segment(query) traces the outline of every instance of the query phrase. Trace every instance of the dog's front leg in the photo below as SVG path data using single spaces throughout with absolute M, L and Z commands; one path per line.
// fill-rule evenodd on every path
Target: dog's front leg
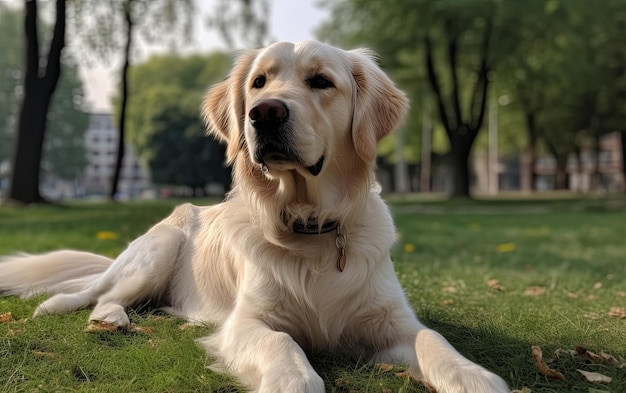
M 256 319 L 243 319 L 232 316 L 219 332 L 212 336 L 199 340 L 211 355 L 217 356 L 219 360 L 219 369 L 234 374 L 244 383 L 260 393 L 290 393 L 294 392 L 309 393 L 323 393 L 325 390 L 323 381 L 310 364 L 304 352 L 288 333 L 271 330 L 266 324 Z
M 510 391 L 505 382 L 498 376 L 479 365 L 472 362 L 455 350 L 442 335 L 430 329 L 422 327 L 413 336 L 415 340 L 406 340 L 377 354 L 375 360 L 380 361 L 410 365 L 410 374 L 439 393 L 509 393 Z

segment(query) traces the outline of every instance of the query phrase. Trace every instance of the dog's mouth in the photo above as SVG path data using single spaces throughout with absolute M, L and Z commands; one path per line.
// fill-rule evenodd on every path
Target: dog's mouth
M 256 161 L 260 164 L 264 172 L 268 171 L 270 166 L 275 166 L 279 168 L 284 167 L 288 167 L 294 165 L 299 165 L 305 168 L 311 175 L 315 176 L 319 175 L 323 167 L 325 159 L 323 154 L 314 165 L 305 165 L 296 153 L 291 150 L 265 150 L 263 151 L 257 151 L 255 157 Z

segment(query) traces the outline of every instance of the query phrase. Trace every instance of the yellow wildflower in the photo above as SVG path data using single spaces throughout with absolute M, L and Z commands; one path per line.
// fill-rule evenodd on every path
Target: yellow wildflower
M 120 237 L 117 233 L 110 231 L 101 231 L 97 232 L 96 236 L 98 240 L 116 240 Z
M 514 251 L 516 248 L 516 247 L 515 243 L 503 243 L 498 245 L 497 246 L 497 252 L 501 253 L 505 253 Z

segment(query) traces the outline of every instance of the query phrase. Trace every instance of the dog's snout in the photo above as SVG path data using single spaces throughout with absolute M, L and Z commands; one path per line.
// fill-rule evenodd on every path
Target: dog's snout
M 288 118 L 289 114 L 289 110 L 284 102 L 276 99 L 261 100 L 257 105 L 252 108 L 248 114 L 251 123 L 257 130 L 261 130 L 278 126 Z

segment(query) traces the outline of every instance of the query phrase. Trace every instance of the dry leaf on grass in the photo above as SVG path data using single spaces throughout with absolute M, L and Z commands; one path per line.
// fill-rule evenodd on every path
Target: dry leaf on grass
M 618 368 L 622 368 L 626 367 L 626 362 L 620 361 L 614 356 L 601 351 L 599 354 L 590 351 L 583 347 L 576 347 L 575 354 L 583 357 L 589 361 L 596 364 L 604 364 L 616 366 Z
M 91 321 L 89 325 L 85 328 L 85 332 L 114 332 L 118 330 L 118 327 L 112 324 L 102 321 Z
M 524 296 L 539 296 L 543 295 L 547 292 L 547 288 L 539 286 L 531 286 L 526 289 L 523 293 Z
M 384 372 L 389 372 L 393 370 L 394 366 L 394 365 L 386 363 L 376 363 L 376 368 L 381 371 Z
M 524 387 L 523 389 L 519 390 L 514 390 L 510 393 L 532 393 L 532 390 L 530 388 Z
M 137 326 L 133 324 L 127 329 L 124 329 L 103 321 L 91 321 L 89 325 L 85 328 L 85 332 L 115 332 L 119 331 L 145 334 L 149 335 L 154 333 L 156 331 L 152 328 L 148 327 Z
M 566 381 L 565 376 L 561 373 L 547 366 L 547 365 L 543 359 L 542 355 L 542 351 L 540 347 L 536 346 L 532 346 L 532 355 L 536 365 L 537 370 L 543 375 L 549 378 L 560 379 L 558 380 Z
M 626 308 L 618 307 L 611 307 L 608 313 L 608 316 L 612 317 L 621 318 L 626 318 Z
M 506 289 L 506 287 L 499 283 L 500 282 L 496 279 L 487 279 L 485 282 L 489 288 L 499 291 L 505 291 Z
M 619 291 L 615 293 L 617 294 L 616 295 L 619 297 L 626 297 L 626 292 L 624 291 Z
M 612 380 L 612 378 L 602 374 L 595 372 L 590 372 L 578 369 L 576 370 L 583 375 L 586 379 L 588 382 L 595 383 L 610 383 Z
M 7 312 L 7 313 L 0 314 L 0 323 L 4 323 L 9 322 L 12 320 L 12 314 L 11 312 Z

